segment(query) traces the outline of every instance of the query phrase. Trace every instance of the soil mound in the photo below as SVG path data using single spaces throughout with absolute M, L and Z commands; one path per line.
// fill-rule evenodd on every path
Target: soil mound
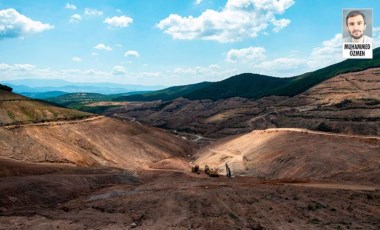
M 225 163 L 228 163 L 234 175 L 243 175 L 274 179 L 303 180 L 356 181 L 366 183 L 379 183 L 380 165 L 380 137 L 367 137 L 344 135 L 311 131 L 302 129 L 269 129 L 262 131 L 254 131 L 248 134 L 221 140 L 200 150 L 196 155 L 199 158 L 195 161 L 200 165 L 207 165 L 218 168 L 220 172 L 225 172 Z

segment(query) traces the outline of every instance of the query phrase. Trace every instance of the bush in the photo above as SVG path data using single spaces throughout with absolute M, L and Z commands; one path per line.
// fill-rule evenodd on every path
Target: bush
M 10 86 L 2 85 L 0 83 L 0 90 L 11 92 L 12 92 L 13 88 L 9 87 Z

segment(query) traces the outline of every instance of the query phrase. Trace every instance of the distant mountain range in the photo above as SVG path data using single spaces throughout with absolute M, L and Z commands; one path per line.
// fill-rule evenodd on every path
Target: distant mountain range
M 35 98 L 45 98 L 57 96 L 61 95 L 65 93 L 74 93 L 81 92 L 92 93 L 111 94 L 115 94 L 131 92 L 138 91 L 150 91 L 157 90 L 165 88 L 164 86 L 154 86 L 132 85 L 128 85 L 109 83 L 104 82 L 102 83 L 77 83 L 71 82 L 55 79 L 24 79 L 20 80 L 12 80 L 4 81 L 0 82 L 2 84 L 12 87 L 14 92 L 19 93 L 23 95 Z M 39 93 L 45 93 L 40 95 Z

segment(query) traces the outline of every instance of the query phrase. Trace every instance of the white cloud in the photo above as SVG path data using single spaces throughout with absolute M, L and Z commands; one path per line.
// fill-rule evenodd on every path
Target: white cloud
M 321 46 L 312 49 L 309 56 L 303 58 L 299 57 L 284 57 L 276 58 L 272 60 L 267 60 L 257 63 L 252 63 L 251 67 L 256 73 L 260 73 L 268 75 L 281 76 L 290 76 L 299 74 L 315 70 L 338 62 L 343 61 L 341 47 L 342 42 L 342 38 L 341 34 L 336 34 L 333 38 L 322 42 Z M 294 55 L 294 53 L 290 55 Z
M 66 3 L 65 8 L 71 10 L 75 10 L 78 8 L 74 5 L 69 3 Z
M 264 31 L 270 24 L 274 25 L 274 31 L 278 32 L 281 29 L 285 27 L 290 23 L 290 19 L 276 19 L 275 15 L 284 13 L 286 9 L 290 7 L 294 4 L 294 0 L 228 0 L 226 5 L 222 11 L 207 10 L 198 17 L 189 16 L 185 17 L 176 14 L 172 14 L 161 21 L 155 26 L 176 39 L 194 40 L 192 39 L 213 40 L 220 42 L 232 42 L 248 38 L 253 38 L 257 37 L 259 33 Z
M 74 57 L 73 56 L 72 61 L 77 62 L 81 62 L 82 60 L 82 59 L 78 57 Z
M 103 75 L 103 72 L 92 70 L 94 69 L 88 69 L 90 70 L 86 70 L 83 72 L 85 75 L 94 76 L 99 75 Z
M 7 64 L 3 63 L 0 63 L 0 71 L 6 71 L 11 69 L 11 66 Z
M 85 8 L 84 13 L 85 15 L 92 16 L 99 16 L 103 15 L 103 12 L 101 11 L 99 11 L 95 9 Z
M 185 68 L 178 67 L 173 70 L 173 73 L 183 75 L 188 75 L 192 76 L 199 75 L 214 75 L 220 71 L 221 69 L 219 65 L 214 64 L 206 67 L 199 66 L 195 67 Z
M 203 1 L 201 0 L 196 0 L 194 4 L 198 5 L 199 4 Z
M 14 67 L 15 70 L 24 71 L 31 71 L 37 68 L 36 67 L 36 66 L 31 64 L 15 64 Z
M 141 76 L 144 77 L 159 77 L 163 75 L 159 72 L 142 72 L 138 74 Z
M 96 56 L 99 55 L 98 53 L 94 52 L 91 53 L 92 56 Z
M 141 55 L 136 51 L 130 50 L 126 52 L 125 52 L 124 56 L 127 57 L 138 57 Z
M 0 39 L 5 38 L 9 38 L 22 37 L 30 34 L 42 32 L 46 30 L 52 29 L 55 27 L 49 24 L 45 24 L 39 21 L 35 21 L 19 13 L 14 9 L 10 8 L 12 9 L 0 10 Z
M 291 21 L 288 19 L 282 19 L 278 20 L 273 20 L 272 23 L 275 27 L 273 29 L 274 32 L 278 32 L 290 24 Z
M 99 44 L 94 47 L 93 48 L 101 50 L 111 51 L 112 49 L 112 48 L 101 43 Z
M 36 66 L 31 64 L 17 64 L 11 65 L 3 63 L 0 63 L 0 71 L 20 71 L 24 72 L 25 71 L 31 71 L 36 69 Z
M 71 23 L 75 23 L 81 21 L 82 19 L 82 18 L 79 14 L 75 14 L 71 16 L 70 17 L 70 21 Z
M 111 18 L 107 17 L 104 21 L 104 23 L 106 23 L 111 26 L 116 27 L 126 27 L 130 25 L 133 21 L 133 19 L 129 17 L 125 16 L 116 16 Z
M 112 74 L 115 75 L 125 75 L 127 72 L 125 67 L 121 66 L 114 66 L 113 69 Z
M 343 60 L 341 47 L 342 43 L 342 36 L 340 33 L 335 35 L 332 39 L 322 42 L 322 46 L 321 47 L 317 47 L 313 49 L 309 58 L 308 63 L 309 66 L 314 69 L 323 67 Z
M 295 69 L 304 68 L 306 64 L 305 60 L 296 58 L 279 58 L 269 61 L 265 61 L 257 64 L 253 64 L 251 67 L 256 70 L 258 70 L 261 72 L 269 71 L 274 72 L 280 73 L 284 71 L 291 71 Z
M 237 49 L 232 49 L 227 53 L 226 57 L 226 61 L 231 63 L 242 62 L 244 63 L 254 61 L 252 60 L 260 61 L 264 60 L 266 58 L 265 54 L 266 50 L 262 47 L 247 47 L 249 48 Z

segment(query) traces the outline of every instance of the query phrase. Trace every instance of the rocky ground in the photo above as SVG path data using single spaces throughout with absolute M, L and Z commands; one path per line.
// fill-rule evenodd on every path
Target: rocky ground
M 94 170 L 79 169 L 44 175 L 24 177 L 9 177 L 0 179 L 1 192 L 0 197 L 0 229 L 179 229 L 380 229 L 380 191 L 378 185 L 356 185 L 344 183 L 280 181 L 276 180 L 262 180 L 251 177 L 239 177 L 227 178 L 223 176 L 212 178 L 202 173 L 198 175 L 174 169 L 150 169 L 138 171 L 133 175 L 110 169 Z

